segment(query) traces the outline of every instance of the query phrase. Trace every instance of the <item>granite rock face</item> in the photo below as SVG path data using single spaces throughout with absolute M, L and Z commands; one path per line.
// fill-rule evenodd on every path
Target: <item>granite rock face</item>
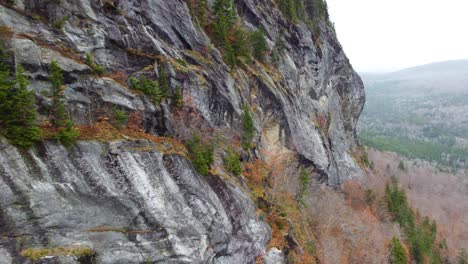
M 260 156 L 262 150 L 275 145 L 295 152 L 330 185 L 338 187 L 347 179 L 362 179 L 364 175 L 350 153 L 357 147 L 356 125 L 365 101 L 363 85 L 344 53 L 329 22 L 324 20 L 317 21 L 319 37 L 303 23 L 290 24 L 272 4 L 271 0 L 235 0 L 242 24 L 252 30 L 263 28 L 271 51 L 281 42 L 284 47 L 278 54 L 278 59 L 265 65 L 256 62 L 247 67 L 231 71 L 191 14 L 184 0 L 119 0 L 109 1 L 69 0 L 57 1 L 17 0 L 13 6 L 0 2 L 0 31 L 11 53 L 10 64 L 22 64 L 31 78 L 30 88 L 35 91 L 40 110 L 51 102 L 43 93 L 49 90 L 48 74 L 51 61 L 55 59 L 64 71 L 67 107 L 77 125 L 93 124 L 116 107 L 143 115 L 146 132 L 158 135 L 171 135 L 177 132 L 168 112 L 169 104 L 154 105 L 144 96 L 129 89 L 117 76 L 159 76 L 160 68 L 165 66 L 171 91 L 178 85 L 207 125 L 213 128 L 238 130 L 243 106 L 251 105 L 256 131 L 254 155 Z M 0 243 L 0 263 L 22 263 L 26 260 L 19 254 L 23 248 L 48 248 L 66 245 L 83 245 L 95 250 L 98 263 L 253 263 L 257 255 L 265 255 L 269 263 L 279 263 L 282 253 L 264 251 L 270 235 L 267 225 L 255 216 L 255 206 L 241 181 L 237 185 L 216 176 L 201 177 L 183 156 L 165 155 L 146 142 L 125 141 L 102 143 L 81 141 L 69 150 L 52 142 L 44 142 L 30 151 L 19 151 L 2 140 L 0 151 L 0 231 L 5 238 Z M 84 60 L 86 53 L 92 54 L 96 62 L 104 66 L 109 74 L 103 77 L 95 76 Z M 62 257 L 42 260 L 46 263 L 73 263 L 75 259 Z M 54 22 L 65 17 L 62 30 L 54 27 Z M 140 151 L 140 145 L 151 151 Z M 274 142 L 267 135 L 274 135 Z
M 46 143 L 37 149 L 22 153 L 2 140 L 0 154 L 0 170 L 2 177 L 0 181 L 1 210 L 2 250 L 7 252 L 0 259 L 7 263 L 10 258 L 15 263 L 24 263 L 25 259 L 17 253 L 22 246 L 51 248 L 63 245 L 79 245 L 91 248 L 97 252 L 98 263 L 143 263 L 147 261 L 159 263 L 248 263 L 263 251 L 269 239 L 269 227 L 255 217 L 255 207 L 248 195 L 236 185 L 214 179 L 202 178 L 183 157 L 175 155 L 164 155 L 149 141 L 128 141 L 107 143 L 79 142 L 70 150 L 54 143 Z

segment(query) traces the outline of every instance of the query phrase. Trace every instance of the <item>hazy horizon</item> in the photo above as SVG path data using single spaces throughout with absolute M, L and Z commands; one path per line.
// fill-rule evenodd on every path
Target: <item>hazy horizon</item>
M 327 0 L 331 20 L 335 25 L 338 38 L 356 71 L 364 73 L 383 73 L 396 71 L 421 65 L 447 61 L 468 59 L 468 37 L 464 26 L 468 24 L 468 17 L 465 13 L 468 8 L 468 1 L 454 0 L 448 0 L 443 2 L 434 0 L 415 0 L 411 1 L 395 0 L 390 2 L 379 0 Z
M 466 62 L 468 65 L 468 59 L 459 59 L 455 60 L 437 61 L 434 62 L 426 63 L 418 65 L 411 66 L 403 68 L 399 68 L 394 70 L 385 70 L 367 71 L 363 71 L 355 70 L 360 74 L 389 74 L 398 72 L 408 70 L 415 68 L 420 68 L 425 66 L 441 64 L 446 64 L 452 62 Z

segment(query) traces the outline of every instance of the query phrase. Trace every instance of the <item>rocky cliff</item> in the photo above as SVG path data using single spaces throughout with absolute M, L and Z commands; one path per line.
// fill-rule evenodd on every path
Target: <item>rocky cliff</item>
M 74 1 L 18 0 L 0 2 L 0 33 L 9 56 L 7 60 L 11 66 L 21 64 L 32 81 L 29 88 L 35 92 L 41 122 L 47 123 L 47 108 L 51 103 L 46 93 L 50 89 L 49 72 L 51 62 L 55 60 L 64 72 L 65 97 L 68 111 L 77 126 L 89 127 L 106 121 L 115 108 L 141 117 L 145 132 L 159 138 L 163 136 L 176 138 L 193 131 L 182 131 L 180 119 L 197 122 L 196 128 L 207 135 L 222 131 L 236 138 L 240 129 L 242 110 L 246 104 L 251 109 L 255 128 L 254 149 L 242 152 L 243 161 L 261 158 L 264 150 L 292 152 L 325 183 L 338 187 L 347 179 L 364 177 L 353 154 L 357 147 L 355 127 L 365 100 L 362 82 L 352 68 L 337 39 L 333 27 L 327 19 L 316 20 L 314 31 L 301 21 L 293 23 L 285 19 L 272 0 L 235 0 L 240 22 L 248 30 L 263 29 L 270 51 L 276 50 L 276 61 L 270 53 L 265 64 L 257 61 L 232 69 L 225 64 L 221 53 L 211 42 L 208 29 L 200 26 L 184 0 Z M 256 212 L 256 205 L 242 176 L 237 177 L 221 176 L 212 172 L 205 176 L 198 174 L 182 152 L 170 151 L 171 144 L 164 141 L 151 140 L 151 136 L 140 138 L 123 135 L 112 139 L 85 137 L 68 149 L 52 140 L 44 140 L 30 150 L 20 150 L 0 139 L 0 263 L 25 263 L 36 261 L 43 263 L 215 263 L 253 263 L 258 256 L 265 256 L 267 262 L 274 263 L 281 260 L 276 251 L 265 251 L 270 237 L 270 228 Z M 169 99 L 155 105 L 146 95 L 129 88 L 129 77 L 161 78 L 161 68 L 165 69 L 171 93 L 179 86 L 191 115 L 184 119 L 176 114 Z M 94 74 L 92 66 L 86 63 L 86 54 L 91 54 L 96 64 L 104 66 L 106 74 Z

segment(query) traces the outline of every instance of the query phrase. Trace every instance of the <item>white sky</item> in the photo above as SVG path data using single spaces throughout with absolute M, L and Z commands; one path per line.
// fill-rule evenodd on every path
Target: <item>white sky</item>
M 458 59 L 468 59 L 468 0 L 327 0 L 331 19 L 335 24 L 338 37 L 355 70 L 362 72 L 390 71 L 433 62 Z

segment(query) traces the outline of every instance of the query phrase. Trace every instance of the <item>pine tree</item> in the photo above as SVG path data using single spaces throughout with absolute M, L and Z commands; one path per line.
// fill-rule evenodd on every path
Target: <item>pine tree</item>
M 264 34 L 262 30 L 257 30 L 252 33 L 250 38 L 251 44 L 253 51 L 253 56 L 258 60 L 263 62 L 265 59 L 265 53 L 268 49 L 268 47 L 266 39 Z
M 228 45 L 229 41 L 228 37 L 237 20 L 237 13 L 234 5 L 232 0 L 216 0 L 214 7 L 214 14 L 215 18 L 213 22 L 213 34 L 214 40 L 216 45 L 220 46 L 224 46 Z
M 61 127 L 65 125 L 67 120 L 68 120 L 68 116 L 64 102 L 63 103 L 64 97 L 64 90 L 63 81 L 64 81 L 62 69 L 61 69 L 56 61 L 52 61 L 50 67 L 50 80 L 52 84 L 51 90 L 52 104 L 52 120 L 55 127 Z
M 202 143 L 202 141 L 199 135 L 195 134 L 192 139 L 187 141 L 187 148 L 189 153 L 189 157 L 194 167 L 200 174 L 205 176 L 208 175 L 211 165 L 214 161 L 213 147 L 211 145 Z
M 180 86 L 176 86 L 173 96 L 172 100 L 172 104 L 176 109 L 180 109 L 184 106 L 183 95 L 182 90 Z
M 191 14 L 191 15 L 196 17 L 201 27 L 205 27 L 206 26 L 207 14 L 208 7 L 207 0 L 189 0 L 188 3 L 190 8 Z
M 54 138 L 62 143 L 65 147 L 69 147 L 72 146 L 80 135 L 79 131 L 75 129 L 74 124 L 71 120 L 67 120 L 64 125 L 64 126 L 60 128 L 58 132 L 54 137 Z
M 393 264 L 406 264 L 408 259 L 407 254 L 405 250 L 401 244 L 398 238 L 394 237 L 391 242 L 391 250 L 390 263 Z
M 23 148 L 29 148 L 40 139 L 40 131 L 37 124 L 37 111 L 35 105 L 34 92 L 26 90 L 29 84 L 29 81 L 24 74 L 24 69 L 19 65 L 17 66 L 16 79 L 11 79 L 8 67 L 4 64 L 0 64 L 0 126 L 2 134 L 14 145 Z
M 236 154 L 232 148 L 228 148 L 226 157 L 225 157 L 224 161 L 227 172 L 228 171 L 234 174 L 235 175 L 240 175 L 242 171 L 241 162 L 238 154 Z
M 161 66 L 160 69 L 160 75 L 159 88 L 161 92 L 162 96 L 162 98 L 167 98 L 170 96 L 169 85 L 167 77 L 166 70 L 164 66 Z
M 56 61 L 52 61 L 50 67 L 50 80 L 52 84 L 51 90 L 52 104 L 52 120 L 55 127 L 59 129 L 59 132 L 54 137 L 67 147 L 72 145 L 76 140 L 79 136 L 79 132 L 75 129 L 73 121 L 69 117 L 64 101 L 64 90 L 65 88 L 63 84 L 64 79 L 62 70 Z
M 255 129 L 253 120 L 251 116 L 250 111 L 247 105 L 244 108 L 243 113 L 241 117 L 242 121 L 242 127 L 243 131 L 241 139 L 243 148 L 247 150 L 252 148 L 252 142 L 254 135 Z
M 280 0 L 279 3 L 279 7 L 281 12 L 285 15 L 287 19 L 294 23 L 297 23 L 298 21 L 297 12 L 295 4 L 295 0 Z
M 150 99 L 152 103 L 156 104 L 160 104 L 163 98 L 164 97 L 159 85 L 159 82 L 155 80 L 150 80 L 144 76 L 143 76 L 139 79 L 132 77 L 131 77 L 129 81 L 132 89 L 143 92 Z
M 233 41 L 231 45 L 232 49 L 233 55 L 236 59 L 231 59 L 235 61 L 235 62 L 233 66 L 236 66 L 240 64 L 239 57 L 243 57 L 246 61 L 248 63 L 252 62 L 251 61 L 251 52 L 250 50 L 251 44 L 249 32 L 248 32 L 242 28 L 239 27 L 234 29 L 233 36 Z

